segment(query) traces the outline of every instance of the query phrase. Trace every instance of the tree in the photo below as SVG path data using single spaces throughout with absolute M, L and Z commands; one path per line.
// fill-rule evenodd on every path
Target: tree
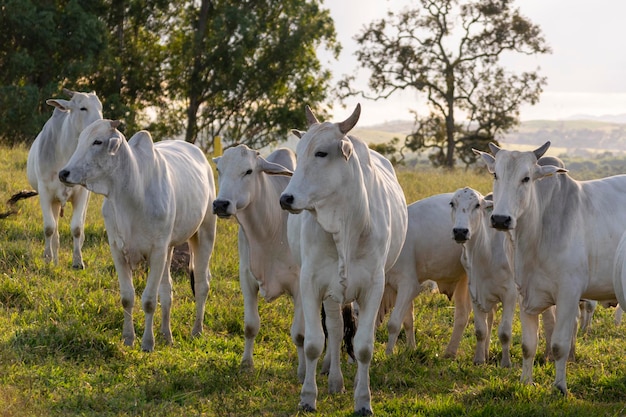
M 316 48 L 323 44 L 337 55 L 340 47 L 336 44 L 334 25 L 328 11 L 321 9 L 317 0 L 289 0 L 278 2 L 271 0 L 203 0 L 199 2 L 188 1 L 180 14 L 175 17 L 176 22 L 167 47 L 170 53 L 166 63 L 167 92 L 170 99 L 169 108 L 163 109 L 159 118 L 165 123 L 160 126 L 178 132 L 185 131 L 185 140 L 198 143 L 206 150 L 212 146 L 214 136 L 221 136 L 225 144 L 245 143 L 254 148 L 276 141 L 277 133 L 304 124 L 304 104 L 315 105 L 325 100 L 329 88 L 330 72 L 323 69 L 316 55 Z
M 368 86 L 376 94 L 371 98 L 364 92 L 352 89 L 350 85 L 355 77 L 345 77 L 340 84 L 344 96 L 358 94 L 374 99 L 387 98 L 399 90 L 414 89 L 425 95 L 430 113 L 425 117 L 416 116 L 416 131 L 406 138 L 405 146 L 413 150 L 435 149 L 430 158 L 434 165 L 452 168 L 458 156 L 466 165 L 476 160 L 471 148 L 485 149 L 489 141 L 497 141 L 498 135 L 506 132 L 519 123 L 519 109 L 522 103 L 536 104 L 546 82 L 536 71 L 517 74 L 505 71 L 498 63 L 505 51 L 530 55 L 550 52 L 539 28 L 513 8 L 511 0 L 476 0 L 460 5 L 458 0 L 419 0 L 420 7 L 395 14 L 389 11 L 388 18 L 372 22 L 356 39 L 361 48 L 355 55 L 362 66 L 371 70 Z
M 92 72 L 94 63 L 103 48 L 105 28 L 97 16 L 101 9 L 100 1 L 59 0 L 55 1 L 5 0 L 0 6 L 0 62 L 0 141 L 10 144 L 32 141 L 52 112 L 52 107 L 45 105 L 45 100 L 58 94 L 62 87 L 77 89 L 77 80 L 81 80 Z

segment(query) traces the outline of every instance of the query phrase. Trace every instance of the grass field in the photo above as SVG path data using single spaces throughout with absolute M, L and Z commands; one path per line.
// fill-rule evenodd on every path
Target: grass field
M 61 223 L 61 253 L 58 267 L 43 263 L 43 236 L 41 215 L 37 198 L 19 203 L 20 213 L 0 222 L 0 416 L 299 416 L 298 406 L 300 386 L 296 376 L 296 351 L 288 336 L 292 305 L 286 297 L 270 304 L 260 301 L 261 329 L 255 348 L 255 369 L 249 372 L 238 368 L 243 346 L 243 303 L 238 283 L 236 225 L 233 221 L 218 220 L 218 236 L 211 266 L 213 275 L 202 337 L 190 338 L 194 312 L 193 300 L 185 272 L 176 272 L 172 321 L 175 345 L 168 348 L 159 337 L 154 353 L 143 353 L 138 345 L 128 348 L 121 341 L 123 315 L 117 281 L 100 212 L 101 196 L 91 196 L 83 253 L 87 267 L 84 271 L 71 270 L 71 238 L 69 232 L 69 209 Z M 383 350 L 388 335 L 384 326 L 377 331 L 371 372 L 372 406 L 376 416 L 626 416 L 626 376 L 624 328 L 614 326 L 611 309 L 598 308 L 589 334 L 578 339 L 576 362 L 568 365 L 569 396 L 564 397 L 552 388 L 554 365 L 538 360 L 534 368 L 535 386 L 524 386 L 518 382 L 521 371 L 521 335 L 519 320 L 515 320 L 512 350 L 513 369 L 503 369 L 497 366 L 500 348 L 494 333 L 488 365 L 472 365 L 474 344 L 473 325 L 467 326 L 457 359 L 444 359 L 441 355 L 452 331 L 453 307 L 444 295 L 425 293 L 415 300 L 417 350 L 407 350 L 402 334 L 394 355 L 387 357 Z M 451 173 L 440 171 L 400 171 L 399 176 L 409 202 L 438 193 L 452 191 L 467 184 L 486 194 L 492 185 L 490 175 L 459 170 Z M 318 377 L 319 395 L 317 416 L 350 416 L 353 408 L 352 389 L 356 365 L 342 363 L 347 392 L 329 396 L 325 377 Z M 0 201 L 28 186 L 25 171 L 27 150 L 1 148 Z M 135 326 L 139 336 L 143 331 L 143 314 L 136 302 Z M 145 284 L 145 270 L 135 272 L 135 284 L 139 295 Z M 157 313 L 155 326 L 161 323 Z

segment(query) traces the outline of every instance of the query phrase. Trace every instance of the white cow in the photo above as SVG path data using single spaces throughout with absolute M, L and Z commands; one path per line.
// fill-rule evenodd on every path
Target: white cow
M 289 239 L 296 255 L 301 259 L 300 285 L 305 323 L 305 336 L 306 376 L 301 392 L 300 407 L 304 410 L 315 410 L 317 396 L 316 365 L 323 348 L 324 338 L 319 313 L 322 300 L 332 301 L 336 308 L 329 309 L 330 302 L 325 303 L 327 318 L 336 331 L 341 329 L 340 304 L 356 300 L 359 307 L 358 327 L 354 339 L 354 350 L 358 365 L 354 395 L 354 410 L 361 414 L 372 414 L 369 383 L 369 366 L 373 355 L 375 323 L 385 284 L 385 272 L 395 263 L 404 242 L 407 226 L 407 210 L 404 195 L 391 164 L 379 154 L 369 149 L 364 142 L 347 134 L 356 124 L 360 115 L 360 104 L 350 117 L 341 123 L 320 123 L 307 106 L 306 112 L 309 128 L 307 132 L 294 132 L 301 138 L 297 146 L 298 164 L 292 178 L 280 199 L 283 209 L 303 215 L 300 229 L 289 228 Z
M 502 348 L 501 367 L 511 367 L 510 349 L 512 336 L 512 325 L 517 303 L 517 291 L 510 262 L 510 246 L 504 234 L 491 228 L 489 215 L 492 207 L 492 201 L 485 199 L 481 193 L 468 187 L 456 190 L 450 201 L 453 225 L 452 232 L 455 241 L 461 244 L 463 250 L 461 261 L 467 272 L 469 279 L 469 290 L 473 303 L 475 332 L 477 344 L 473 363 L 480 364 L 485 363 L 488 358 L 491 333 L 494 313 L 498 304 L 502 304 L 502 318 L 497 332 Z
M 102 104 L 95 93 L 82 93 L 63 89 L 64 93 L 70 96 L 71 100 L 50 99 L 45 102 L 55 108 L 52 115 L 34 141 L 29 151 L 27 163 L 27 174 L 29 183 L 38 193 L 43 216 L 45 241 L 44 260 L 58 264 L 59 235 L 58 228 L 58 218 L 62 216 L 65 203 L 70 202 L 73 208 L 71 223 L 71 233 L 73 237 L 73 268 L 83 269 L 84 265 L 81 251 L 84 239 L 84 224 L 89 197 L 89 193 L 84 187 L 69 187 L 59 182 L 58 173 L 75 151 L 80 133 L 94 121 L 102 119 Z
M 289 247 L 287 235 L 287 219 L 292 215 L 280 208 L 279 199 L 290 178 L 284 175 L 286 170 L 292 171 L 296 165 L 294 152 L 287 149 L 278 149 L 265 159 L 257 152 L 244 145 L 227 149 L 221 157 L 214 158 L 218 173 L 219 194 L 213 204 L 213 211 L 221 218 L 235 217 L 239 225 L 238 237 L 239 257 L 239 278 L 244 300 L 244 327 L 245 345 L 241 363 L 246 367 L 253 367 L 253 352 L 254 340 L 260 328 L 257 294 L 260 292 L 267 302 L 271 302 L 281 295 L 286 294 L 292 298 L 294 305 L 294 314 L 291 330 L 291 338 L 297 348 L 299 361 L 298 374 L 300 381 L 304 380 L 305 368 L 303 348 L 304 336 L 304 325 L 299 287 L 299 268 Z
M 131 271 L 144 259 L 150 267 L 145 289 L 142 295 L 142 306 L 145 313 L 145 328 L 141 346 L 144 351 L 152 351 L 154 347 L 153 319 L 158 300 L 161 304 L 162 314 L 161 330 L 168 344 L 173 343 L 170 322 L 170 313 L 172 302 L 172 286 L 170 267 L 173 247 L 187 241 L 190 249 L 190 268 L 194 285 L 196 316 L 192 334 L 197 335 L 202 332 L 205 305 L 209 289 L 209 263 L 213 248 L 217 218 L 211 213 L 211 203 L 215 197 L 215 187 L 212 171 L 202 151 L 193 145 L 183 141 L 164 141 L 154 144 L 149 132 L 139 131 L 127 142 L 123 134 L 117 130 L 118 121 L 102 120 L 94 123 L 81 133 L 77 149 L 59 175 L 61 181 L 68 185 L 82 185 L 91 191 L 105 196 L 102 209 L 113 259 L 119 280 L 124 317 L 123 337 L 126 345 L 132 345 L 135 338 L 132 316 L 135 296 Z
M 541 166 L 536 163 L 549 147 L 549 141 L 536 150 L 525 152 L 503 150 L 490 143 L 491 154 L 478 151 L 494 178 L 494 208 L 491 217 L 492 226 L 507 233 L 514 247 L 514 275 L 520 295 L 520 312 L 522 327 L 523 367 L 521 380 L 528 383 L 532 382 L 532 370 L 537 344 L 538 314 L 556 304 L 556 322 L 551 344 L 556 370 L 555 387 L 566 394 L 566 365 L 581 298 L 602 301 L 614 301 L 613 277 L 613 261 L 626 221 L 626 176 L 617 176 L 591 181 L 577 181 L 565 174 L 568 170 L 552 165 Z
M 435 281 L 440 292 L 454 300 L 454 323 L 451 338 L 445 350 L 445 356 L 455 358 L 471 309 L 471 301 L 469 296 L 467 275 L 461 263 L 461 247 L 451 239 L 450 232 L 453 226 L 449 212 L 449 204 L 453 194 L 445 193 L 428 197 L 408 205 L 408 228 L 405 243 L 395 264 L 386 274 L 385 290 L 379 313 L 379 322 L 393 308 L 388 323 L 388 340 L 386 351 L 388 355 L 392 353 L 403 324 L 409 347 L 415 348 L 415 335 L 413 325 L 413 301 L 422 290 L 421 284 L 428 280 Z

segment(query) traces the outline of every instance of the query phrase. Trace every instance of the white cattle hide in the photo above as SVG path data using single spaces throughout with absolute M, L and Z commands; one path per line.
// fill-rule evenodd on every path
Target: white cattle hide
M 216 228 L 216 218 L 211 211 L 211 203 L 215 197 L 215 188 L 212 170 L 201 150 L 192 144 L 182 141 L 162 141 L 154 144 L 149 132 L 139 131 L 128 142 L 116 128 L 120 122 L 102 120 L 92 124 L 81 133 L 76 151 L 59 175 L 61 181 L 69 185 L 83 185 L 88 189 L 105 197 L 102 209 L 114 264 L 119 278 L 124 316 L 123 338 L 126 345 L 132 345 L 135 338 L 132 316 L 135 296 L 131 271 L 144 259 L 150 268 L 142 298 L 142 306 L 145 313 L 145 328 L 141 346 L 144 351 L 152 351 L 154 347 L 153 319 L 158 300 L 161 304 L 162 314 L 161 330 L 168 344 L 173 343 L 170 325 L 170 313 L 172 302 L 171 258 L 174 247 L 187 241 L 190 249 L 190 265 L 194 286 L 196 316 L 192 334 L 197 335 L 202 332 L 205 306 L 210 280 L 209 263 L 213 248 Z
M 70 228 L 73 239 L 73 254 L 72 267 L 78 269 L 84 269 L 82 247 L 84 240 L 84 224 L 89 197 L 89 193 L 84 187 L 68 187 L 59 181 L 58 173 L 67 162 L 75 151 L 80 133 L 94 121 L 102 119 L 102 104 L 95 93 L 81 93 L 64 89 L 64 93 L 70 95 L 71 100 L 57 99 L 50 99 L 45 102 L 55 108 L 51 117 L 45 124 L 30 148 L 27 163 L 27 174 L 30 185 L 38 192 L 43 217 L 45 241 L 44 260 L 58 265 L 59 236 L 58 221 L 67 202 L 71 203 L 73 208 Z
M 336 305 L 331 310 L 329 302 L 325 303 L 327 319 L 336 328 L 341 329 L 340 304 L 356 301 L 359 307 L 358 327 L 354 339 L 354 350 L 358 365 L 355 381 L 354 410 L 362 414 L 371 414 L 371 397 L 369 385 L 369 367 L 373 355 L 375 323 L 385 284 L 385 273 L 395 263 L 404 242 L 407 226 L 407 210 L 403 192 L 390 162 L 374 151 L 370 150 L 364 142 L 347 134 L 356 124 L 360 115 L 360 105 L 352 115 L 341 123 L 319 123 L 307 106 L 309 128 L 306 133 L 294 132 L 301 138 L 297 146 L 298 164 L 292 178 L 280 199 L 282 208 L 294 213 L 304 212 L 300 229 L 288 227 L 289 239 L 295 255 L 301 259 L 300 285 L 305 323 L 306 378 L 302 387 L 300 406 L 303 410 L 315 410 L 317 396 L 316 365 L 323 348 L 324 339 L 319 312 L 323 299 Z
M 532 370 L 537 344 L 538 314 L 556 304 L 556 322 L 551 344 L 556 370 L 555 387 L 566 394 L 566 365 L 573 333 L 575 332 L 580 299 L 615 301 L 615 292 L 613 285 L 613 261 L 619 241 L 626 223 L 626 176 L 617 176 L 591 181 L 576 181 L 566 174 L 566 169 L 552 165 L 539 166 L 536 162 L 550 146 L 548 142 L 534 151 L 523 152 L 503 150 L 490 143 L 492 155 L 478 151 L 494 178 L 494 208 L 491 217 L 492 226 L 507 233 L 514 247 L 514 277 L 520 293 L 520 311 L 523 335 L 522 339 L 523 359 L 522 381 L 532 383 Z

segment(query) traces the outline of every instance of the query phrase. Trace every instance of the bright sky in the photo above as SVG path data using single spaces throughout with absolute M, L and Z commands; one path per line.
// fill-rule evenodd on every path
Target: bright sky
M 521 114 L 521 120 L 548 119 L 561 119 L 582 114 L 596 116 L 622 114 L 626 112 L 626 1 L 610 0 L 517 0 L 514 6 L 520 9 L 521 13 L 540 26 L 547 42 L 552 50 L 552 54 L 544 54 L 537 57 L 515 57 L 507 60 L 506 67 L 517 72 L 539 68 L 539 73 L 549 79 L 541 98 L 540 103 L 534 106 L 523 106 Z M 357 69 L 358 63 L 354 54 L 357 47 L 353 37 L 362 31 L 365 25 L 386 15 L 387 10 L 399 11 L 408 5 L 418 6 L 418 0 L 325 0 L 324 7 L 330 9 L 339 40 L 343 47 L 339 62 L 322 57 L 323 62 L 333 70 L 338 80 L 345 74 L 353 74 Z M 414 92 L 395 93 L 387 100 L 372 101 L 357 97 L 346 100 L 347 109 L 335 105 L 333 121 L 339 121 L 349 116 L 357 102 L 361 101 L 362 109 L 360 125 L 365 126 L 393 120 L 413 120 L 409 109 L 423 110 L 425 101 Z M 365 87 L 369 71 L 361 69 L 359 78 Z

